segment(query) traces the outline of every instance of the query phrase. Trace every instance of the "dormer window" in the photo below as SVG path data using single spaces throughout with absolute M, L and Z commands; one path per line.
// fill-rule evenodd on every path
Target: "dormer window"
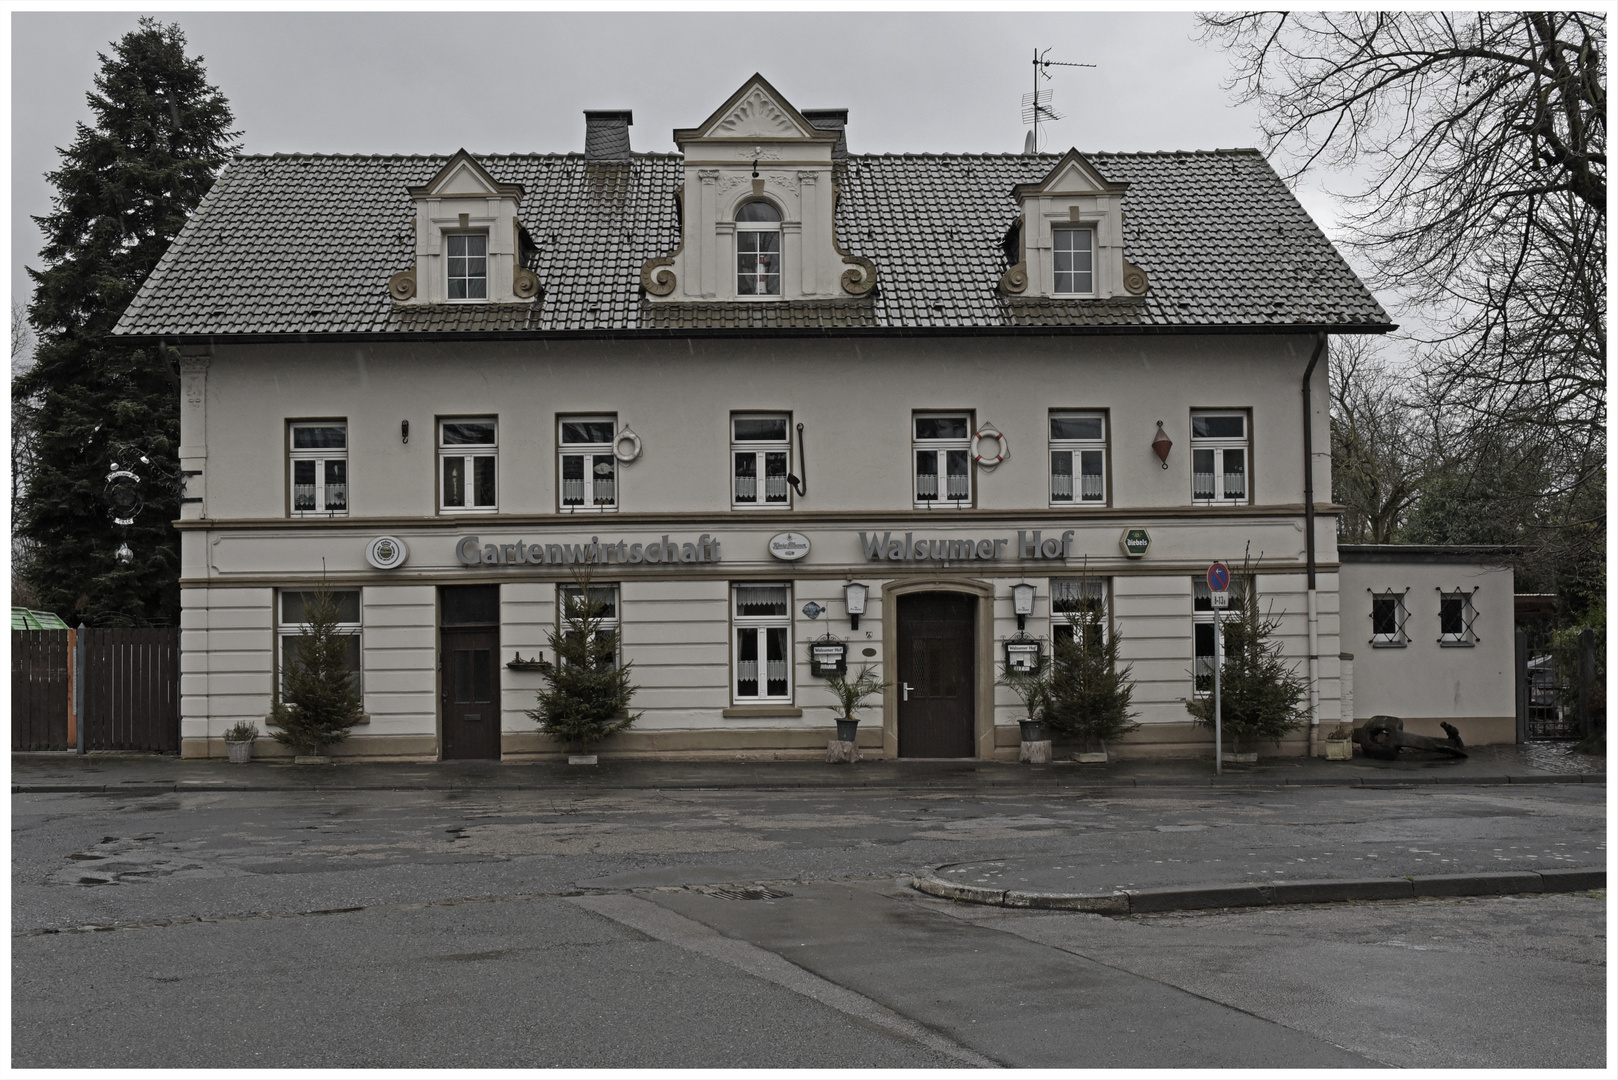
M 487 270 L 488 236 L 483 233 L 459 233 L 446 236 L 447 296 L 452 300 L 487 298 Z
M 1094 292 L 1093 254 L 1094 250 L 1094 231 L 1088 228 L 1059 228 L 1052 229 L 1053 248 L 1054 292 L 1058 294 L 1087 295 Z
M 781 296 L 781 216 L 774 206 L 766 202 L 756 200 L 743 204 L 736 213 L 737 291 L 739 296 Z

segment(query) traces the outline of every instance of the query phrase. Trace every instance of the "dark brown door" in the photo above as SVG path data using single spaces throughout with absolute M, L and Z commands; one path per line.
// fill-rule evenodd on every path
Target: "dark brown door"
M 490 630 L 475 631 L 446 629 L 441 631 L 442 687 L 442 758 L 447 759 L 498 759 L 500 755 L 499 681 L 497 663 L 499 652 L 498 633 Z
M 897 619 L 898 677 L 898 753 L 900 757 L 944 758 L 974 756 L 975 642 L 976 597 L 954 593 L 920 593 L 898 596 Z

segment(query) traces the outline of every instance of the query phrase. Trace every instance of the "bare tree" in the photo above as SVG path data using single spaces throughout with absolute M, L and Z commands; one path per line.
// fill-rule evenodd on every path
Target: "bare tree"
M 1392 371 L 1377 352 L 1378 344 L 1364 338 L 1347 338 L 1333 346 L 1331 376 L 1331 429 L 1333 500 L 1345 507 L 1337 528 L 1340 541 L 1351 543 L 1390 543 L 1400 541 L 1406 514 L 1419 496 L 1432 464 L 1433 434 L 1424 427 L 1426 415 L 1411 403 L 1409 380 Z
M 1280 153 L 1292 178 L 1318 164 L 1358 168 L 1365 180 L 1347 199 L 1349 240 L 1376 268 L 1376 285 L 1394 289 L 1445 332 L 1422 356 L 1429 383 L 1449 408 L 1469 411 L 1479 422 L 1548 425 L 1581 444 L 1605 446 L 1605 15 L 1585 12 L 1218 13 L 1201 16 L 1205 38 L 1226 47 L 1236 66 L 1231 88 L 1261 107 L 1266 148 Z

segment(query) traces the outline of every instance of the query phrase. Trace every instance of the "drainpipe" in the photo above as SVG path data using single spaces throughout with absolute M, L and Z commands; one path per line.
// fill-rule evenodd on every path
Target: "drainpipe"
M 1316 574 L 1315 508 L 1313 473 L 1311 378 L 1317 364 L 1325 350 L 1327 338 L 1323 330 L 1317 333 L 1314 349 L 1302 379 L 1304 483 L 1306 546 L 1309 705 L 1308 754 L 1311 758 L 1316 755 L 1319 714 L 1319 682 L 1318 609 Z

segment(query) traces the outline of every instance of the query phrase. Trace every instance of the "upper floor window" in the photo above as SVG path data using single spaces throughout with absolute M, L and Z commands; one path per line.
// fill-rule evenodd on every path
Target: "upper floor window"
M 770 203 L 753 200 L 740 207 L 736 213 L 737 291 L 739 296 L 779 296 L 781 292 L 781 221 L 779 212 Z
M 295 423 L 290 426 L 290 443 L 291 511 L 294 516 L 319 515 L 347 515 L 348 509 L 346 423 L 341 421 Z
M 1054 507 L 1084 504 L 1104 505 L 1106 501 L 1105 468 L 1106 434 L 1104 413 L 1053 412 L 1050 417 L 1051 502 Z
M 1094 292 L 1093 244 L 1094 230 L 1089 228 L 1067 228 L 1060 227 L 1052 229 L 1054 278 L 1053 291 L 1057 294 L 1087 295 Z
M 939 503 L 951 503 L 958 507 L 968 505 L 972 498 L 970 460 L 971 423 L 968 414 L 918 414 L 913 415 L 913 458 L 915 462 L 914 493 L 915 505 L 930 507 Z
M 732 485 L 733 507 L 789 506 L 790 492 L 787 479 L 790 463 L 789 415 L 785 414 L 745 414 L 732 417 Z
M 735 653 L 733 657 L 733 700 L 738 703 L 791 700 L 790 587 L 786 584 L 749 584 L 732 586 Z
M 1473 593 L 1460 590 L 1448 591 L 1440 589 L 1439 625 L 1440 629 L 1439 642 L 1444 645 L 1473 645 L 1478 639 L 1474 629 L 1476 610 L 1473 604 Z
M 487 272 L 488 236 L 483 233 L 455 233 L 446 236 L 447 295 L 449 299 L 487 299 Z
M 491 418 L 447 420 L 439 421 L 439 456 L 441 464 L 440 509 L 444 511 L 492 511 L 497 509 L 496 461 L 497 449 L 497 422 Z
M 565 511 L 593 510 L 608 511 L 617 509 L 616 482 L 616 460 L 613 443 L 616 432 L 616 417 L 612 415 L 559 417 L 559 458 L 561 507 Z
M 310 629 L 310 609 L 319 602 L 320 594 L 316 592 L 285 590 L 279 593 L 279 617 L 277 629 L 279 671 L 277 685 L 284 688 L 287 674 L 297 662 L 303 637 Z M 343 636 L 343 663 L 357 689 L 361 675 L 361 616 L 360 593 L 355 589 L 327 593 L 334 606 L 337 632 Z
M 1249 500 L 1248 460 L 1249 456 L 1248 418 L 1245 412 L 1198 412 L 1192 414 L 1192 444 L 1193 502 L 1207 504 L 1246 504 Z
M 1402 647 L 1410 641 L 1405 629 L 1408 616 L 1405 599 L 1407 590 L 1399 591 L 1389 589 L 1379 593 L 1373 592 L 1371 598 L 1371 614 L 1372 634 L 1370 642 L 1373 646 L 1384 647 L 1390 646 Z

